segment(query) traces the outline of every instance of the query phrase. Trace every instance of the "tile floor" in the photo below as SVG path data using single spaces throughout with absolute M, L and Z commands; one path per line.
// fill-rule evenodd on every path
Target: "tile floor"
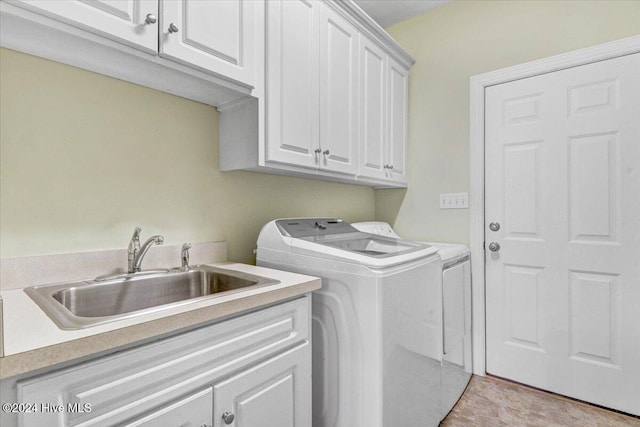
M 483 377 L 473 376 L 465 392 L 457 404 L 439 426 L 444 427 L 494 427 L 503 426 L 516 427 L 520 426 L 535 427 L 640 427 L 640 418 L 627 416 L 549 393 L 493 377 Z

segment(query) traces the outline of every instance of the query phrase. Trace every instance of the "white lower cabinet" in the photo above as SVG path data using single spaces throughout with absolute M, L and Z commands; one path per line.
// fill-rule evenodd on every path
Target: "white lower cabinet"
M 198 427 L 211 426 L 213 423 L 213 410 L 212 406 L 213 392 L 210 387 L 197 393 L 188 396 L 174 403 L 168 404 L 160 409 L 129 423 L 125 423 L 123 427 L 150 427 L 165 426 Z
M 310 344 L 304 344 L 219 383 L 213 385 L 214 409 L 214 422 L 222 421 L 219 425 L 232 424 L 237 427 L 292 427 L 308 425 L 309 411 L 300 411 L 299 409 L 310 407 L 310 394 L 298 392 L 309 388 L 310 352 Z
M 307 427 L 311 427 L 310 295 L 139 347 L 31 378 L 19 379 L 16 384 L 17 401 L 37 404 L 35 411 L 19 413 L 9 424 L 27 427 L 114 426 L 164 426 Z

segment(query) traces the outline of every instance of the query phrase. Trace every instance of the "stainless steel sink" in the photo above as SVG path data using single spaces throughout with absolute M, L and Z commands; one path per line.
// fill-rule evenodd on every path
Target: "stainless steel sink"
M 240 291 L 246 289 L 280 283 L 276 280 L 235 271 L 205 266 L 199 266 L 186 270 L 178 270 L 149 274 L 144 272 L 115 276 L 111 279 L 36 286 L 29 287 L 24 290 L 47 314 L 61 329 L 78 329 L 166 309 Z

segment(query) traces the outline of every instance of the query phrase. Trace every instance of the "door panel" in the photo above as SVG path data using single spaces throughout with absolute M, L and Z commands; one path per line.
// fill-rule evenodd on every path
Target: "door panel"
M 322 151 L 320 166 L 330 170 L 355 175 L 357 171 L 358 117 L 358 31 L 354 26 L 327 5 L 321 3 L 320 38 L 320 144 Z
M 175 402 L 164 406 L 157 410 L 141 418 L 123 425 L 123 427 L 143 427 L 166 426 L 177 426 L 186 427 L 209 426 L 213 424 L 213 410 L 212 406 L 213 398 L 213 393 L 211 388 L 206 389 Z
M 389 151 L 388 156 L 390 168 L 389 177 L 395 180 L 406 181 L 406 156 L 407 136 L 408 88 L 408 71 L 398 64 L 393 59 L 389 58 L 388 78 L 389 80 L 388 90 L 389 118 L 388 126 L 389 138 Z
M 360 171 L 361 175 L 374 178 L 386 178 L 386 171 L 384 167 L 386 159 L 386 115 L 387 101 L 386 97 L 387 61 L 387 56 L 379 47 L 365 37 L 361 37 L 361 95 L 363 99 L 360 124 L 361 128 Z
M 316 152 L 319 148 L 318 87 L 319 83 L 318 46 L 319 3 L 314 1 L 291 0 L 289 1 L 271 1 L 266 3 L 268 17 L 267 58 L 267 105 L 266 109 L 269 113 L 267 119 L 267 161 L 317 168 L 319 158 Z
M 640 414 L 640 221 L 640 54 L 626 56 L 486 88 L 486 156 L 485 160 L 486 216 L 485 241 L 500 243 L 500 250 L 486 254 L 487 342 L 487 372 L 621 411 Z M 497 232 L 487 226 L 491 221 L 502 224 Z
M 64 20 L 73 25 L 102 35 L 116 40 L 137 48 L 154 53 L 158 52 L 158 22 L 145 22 L 149 13 L 157 19 L 158 15 L 158 0 L 99 0 L 89 1 L 73 0 L 69 1 L 49 0 L 21 0 L 15 4 L 43 12 L 56 18 Z
M 233 425 L 237 427 L 311 427 L 311 377 L 307 374 L 311 372 L 310 359 L 310 345 L 305 343 L 251 368 L 213 386 L 214 425 L 225 425 L 222 419 L 226 414 L 233 414 L 235 421 Z
M 163 1 L 161 25 L 161 55 L 186 64 L 197 67 L 207 72 L 213 72 L 249 84 L 254 84 L 253 42 L 254 16 L 258 3 L 251 0 L 222 0 L 212 1 L 185 0 L 181 1 Z M 170 33 L 168 29 L 170 24 L 176 25 L 178 32 Z

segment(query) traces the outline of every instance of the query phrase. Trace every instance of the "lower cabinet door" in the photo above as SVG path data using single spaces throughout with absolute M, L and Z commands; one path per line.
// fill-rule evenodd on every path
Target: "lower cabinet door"
M 214 403 L 213 407 L 215 427 L 222 427 L 229 425 L 236 427 L 311 427 L 311 384 L 310 349 L 309 342 L 305 343 L 214 385 Z
M 123 425 L 127 427 L 149 427 L 168 426 L 195 427 L 212 426 L 213 410 L 212 404 L 213 396 L 213 392 L 211 388 L 206 389 L 175 402 L 132 422 Z

